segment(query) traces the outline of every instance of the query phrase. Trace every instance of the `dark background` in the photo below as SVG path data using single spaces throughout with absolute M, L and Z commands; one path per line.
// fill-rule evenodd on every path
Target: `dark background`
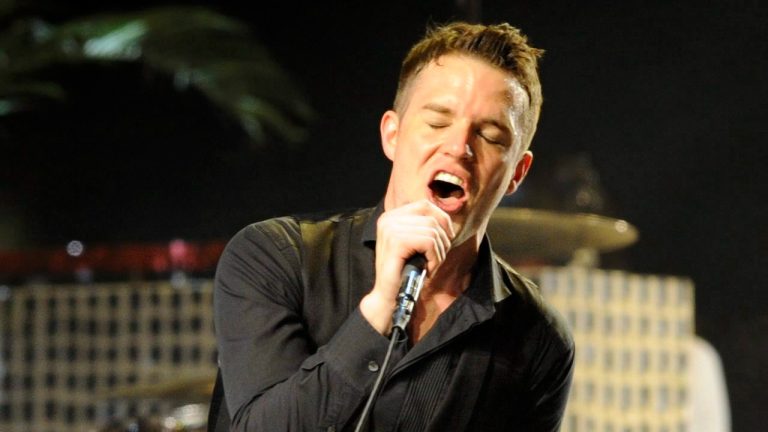
M 71 239 L 102 242 L 227 239 L 248 222 L 285 213 L 375 204 L 384 192 L 389 166 L 379 147 L 377 122 L 393 98 L 400 59 L 429 23 L 471 17 L 487 22 L 507 21 L 522 28 L 533 44 L 547 51 L 541 65 L 545 104 L 533 148 L 536 157 L 531 174 L 521 190 L 518 205 L 565 202 L 569 195 L 556 171 L 569 158 L 587 160 L 598 177 L 605 203 L 594 211 L 628 220 L 638 228 L 641 239 L 622 253 L 620 266 L 631 271 L 691 277 L 696 286 L 697 332 L 714 345 L 723 358 L 735 431 L 761 430 L 762 412 L 768 402 L 768 323 L 766 279 L 768 275 L 768 204 L 766 121 L 768 117 L 768 7 L 762 2 L 556 2 L 487 0 L 481 3 L 442 1 L 365 3 L 336 6 L 285 1 L 263 6 L 244 6 L 235 1 L 197 2 L 251 23 L 255 34 L 304 91 L 317 113 L 308 142 L 293 148 L 277 140 L 260 150 L 248 150 L 243 133 L 192 92 L 180 94 L 160 78 L 148 81 L 132 68 L 71 73 L 67 78 L 82 90 L 65 111 L 45 111 L 2 121 L 0 137 L 11 150 L 4 164 L 1 204 L 24 219 L 22 245 L 63 245 Z M 59 12 L 55 19 L 103 10 L 130 10 L 161 3 L 147 1 L 103 6 L 81 2 Z M 549 196 L 537 202 L 533 192 Z

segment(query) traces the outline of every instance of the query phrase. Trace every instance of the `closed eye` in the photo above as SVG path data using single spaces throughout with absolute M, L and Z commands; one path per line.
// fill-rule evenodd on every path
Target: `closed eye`
M 491 137 L 482 133 L 483 132 L 479 131 L 476 134 L 482 139 L 487 142 L 491 144 L 502 145 L 504 145 L 503 138 Z
M 449 123 L 448 121 L 438 119 L 428 120 L 425 119 L 424 122 L 430 126 L 428 127 L 431 127 L 436 129 L 440 129 L 446 127 L 448 127 Z
M 497 140 L 495 140 L 481 134 L 478 134 L 481 138 L 490 143 L 495 144 L 499 144 L 501 143 Z

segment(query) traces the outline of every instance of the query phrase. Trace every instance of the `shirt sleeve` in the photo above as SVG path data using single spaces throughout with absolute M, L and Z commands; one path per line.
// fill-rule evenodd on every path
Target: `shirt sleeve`
M 216 272 L 214 294 L 214 320 L 226 401 L 232 420 L 232 431 L 273 431 L 339 429 L 351 419 L 373 384 L 379 364 L 383 361 L 387 348 L 387 339 L 370 326 L 357 309 L 346 320 L 326 345 L 317 347 L 307 331 L 302 315 L 303 291 L 297 242 L 300 236 L 296 223 L 288 219 L 278 219 L 248 226 L 235 235 L 224 250 Z
M 574 367 L 575 347 L 573 340 L 563 320 L 556 314 L 556 320 L 547 326 L 542 326 L 542 330 L 546 329 L 538 339 L 540 342 L 538 359 L 533 362 L 531 379 L 532 407 L 526 430 L 558 432 L 560 429 L 571 388 Z

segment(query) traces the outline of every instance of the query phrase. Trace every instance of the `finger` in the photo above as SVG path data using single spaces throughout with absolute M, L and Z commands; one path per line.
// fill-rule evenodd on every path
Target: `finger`
M 449 245 L 445 234 L 440 227 L 428 226 L 407 226 L 399 228 L 396 235 L 402 243 L 404 249 L 409 250 L 403 256 L 409 257 L 416 253 L 422 253 L 430 257 L 434 256 L 436 264 L 441 262 L 445 259 Z
M 388 229 L 397 230 L 420 229 L 424 235 L 431 235 L 435 237 L 438 242 L 441 251 L 440 256 L 444 257 L 451 243 L 450 237 L 443 226 L 434 216 L 421 216 L 405 215 L 387 222 Z
M 403 262 L 415 254 L 422 253 L 428 256 L 439 263 L 444 259 L 449 245 L 446 240 L 444 234 L 439 234 L 442 230 L 440 227 L 408 224 L 392 223 L 382 229 L 382 235 L 377 248 L 381 253 L 380 257 L 394 257 L 398 258 Z
M 448 235 L 450 239 L 454 239 L 455 235 L 453 224 L 450 215 L 428 200 L 421 200 L 413 204 L 422 215 L 434 217 L 436 221 L 445 231 Z
M 396 268 L 398 275 L 407 259 L 416 254 L 423 254 L 427 261 L 427 270 L 431 273 L 440 263 L 444 261 L 445 253 L 438 239 L 432 234 L 419 229 L 399 232 L 390 239 L 390 243 L 394 249 L 405 251 L 404 258 L 397 260 Z

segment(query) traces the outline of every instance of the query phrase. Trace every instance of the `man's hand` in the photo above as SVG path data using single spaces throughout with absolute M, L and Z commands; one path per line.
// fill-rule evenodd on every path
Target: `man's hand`
M 427 200 L 421 200 L 383 213 L 377 222 L 376 261 L 376 279 L 372 291 L 361 300 L 360 307 L 363 317 L 381 334 L 388 335 L 391 329 L 392 319 L 401 282 L 401 273 L 406 261 L 412 256 L 421 253 L 427 258 L 427 274 L 432 274 L 444 260 L 455 235 L 452 223 L 449 215 Z

